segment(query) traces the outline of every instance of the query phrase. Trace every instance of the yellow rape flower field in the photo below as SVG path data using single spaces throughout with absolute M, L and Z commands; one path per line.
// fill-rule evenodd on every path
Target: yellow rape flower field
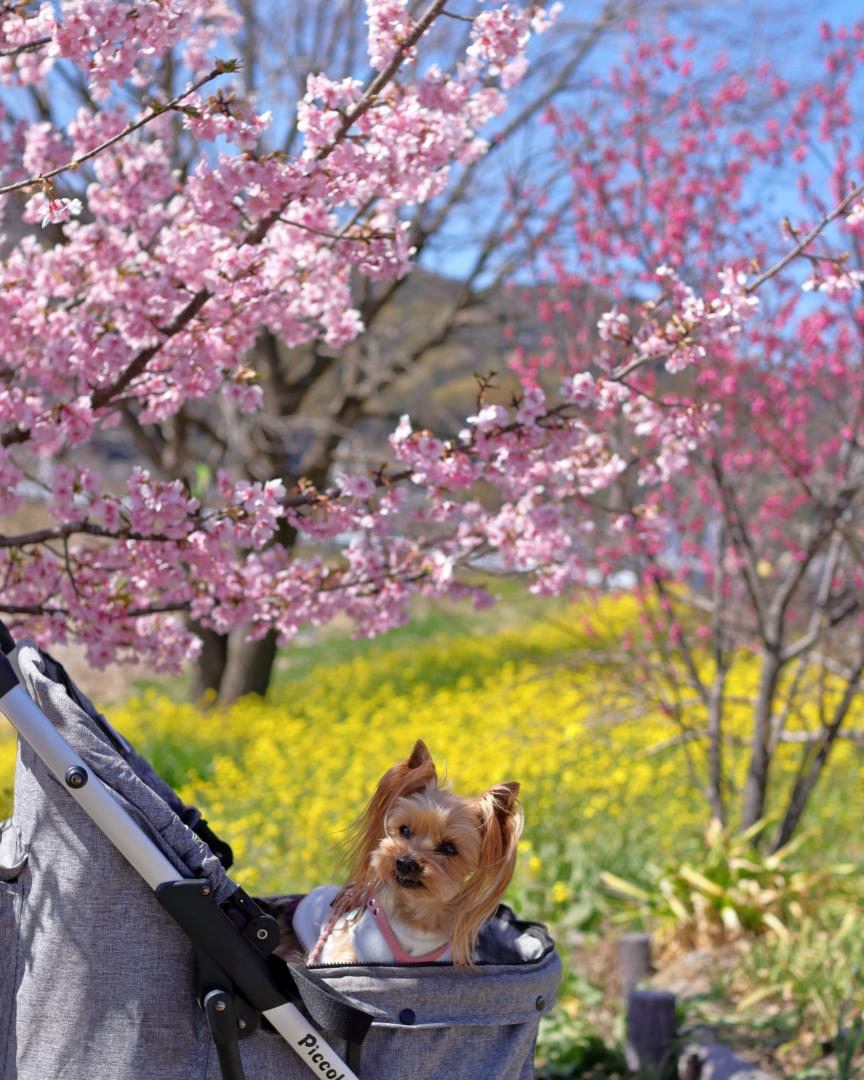
M 230 842 L 235 853 L 234 879 L 252 893 L 298 892 L 342 878 L 336 846 L 345 828 L 361 810 L 380 775 L 422 736 L 457 791 L 471 795 L 503 780 L 520 780 L 527 823 L 510 898 L 526 914 L 549 921 L 566 947 L 577 933 L 596 930 L 608 919 L 609 903 L 598 882 L 604 869 L 638 881 L 650 866 L 686 858 L 700 848 L 707 816 L 704 803 L 691 782 L 676 728 L 667 718 L 618 697 L 612 709 L 615 673 L 597 663 L 572 661 L 584 642 L 580 612 L 557 606 L 551 618 L 537 608 L 513 621 L 487 615 L 449 622 L 447 612 L 409 632 L 326 650 L 291 648 L 267 699 L 246 698 L 229 707 L 204 710 L 180 699 L 178 688 L 149 686 L 108 711 L 111 720 L 154 764 L 185 800 L 199 806 L 216 832 Z M 846 842 L 843 858 L 861 858 L 860 823 L 864 809 L 860 753 L 849 742 L 840 746 L 806 824 L 814 828 L 816 854 Z M 11 738 L 0 739 L 0 817 L 11 801 L 14 748 Z M 622 598 L 609 602 L 604 623 L 612 637 L 635 623 L 632 601 Z M 756 686 L 757 669 L 745 659 L 732 670 L 741 699 Z M 732 735 L 747 733 L 748 711 L 744 708 L 728 722 Z M 739 782 L 746 764 L 743 747 L 728 749 Z M 791 774 L 796 762 L 791 753 L 777 761 L 778 774 Z M 849 727 L 864 726 L 860 705 Z
M 301 666 L 278 678 L 267 699 L 248 697 L 227 708 L 205 710 L 151 686 L 109 710 L 110 721 L 150 759 L 184 799 L 200 806 L 211 824 L 235 848 L 236 880 L 250 891 L 301 890 L 339 877 L 336 843 L 365 802 L 382 772 L 410 750 L 414 740 L 422 736 L 457 791 L 472 795 L 501 780 L 519 779 L 527 819 L 516 885 L 547 884 L 550 911 L 571 899 L 570 865 L 548 866 L 543 853 L 572 845 L 594 854 L 603 866 L 661 858 L 698 841 L 706 810 L 690 781 L 681 748 L 657 752 L 680 732 L 667 718 L 617 704 L 613 715 L 600 706 L 602 683 L 616 677 L 596 664 L 561 665 L 579 643 L 579 612 L 570 617 L 538 618 L 486 634 L 438 632 L 393 645 L 386 638 L 358 644 L 358 656 Z M 863 809 L 859 758 L 847 743 L 837 749 L 833 770 L 809 824 L 830 824 L 831 834 L 857 832 Z M 9 807 L 15 745 L 6 737 L 0 744 L 0 810 Z M 611 602 L 606 613 L 607 631 L 633 624 L 634 609 L 626 598 Z M 751 689 L 757 673 L 742 663 L 737 670 L 742 692 Z M 730 726 L 746 732 L 746 710 Z

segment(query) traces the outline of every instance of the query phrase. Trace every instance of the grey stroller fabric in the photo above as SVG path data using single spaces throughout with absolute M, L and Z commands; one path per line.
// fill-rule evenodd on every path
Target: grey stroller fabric
M 195 1002 L 192 946 L 143 881 L 23 742 L 16 766 L 14 815 L 0 826 L 0 1080 L 219 1080 L 221 1074 L 205 1019 Z M 334 988 L 373 1011 L 375 1020 L 362 1048 L 361 1080 L 529 1080 L 533 1075 L 533 1051 L 540 1017 L 552 1007 L 560 977 L 560 960 L 543 928 L 503 918 L 494 920 L 484 932 L 479 966 L 470 972 L 447 965 L 322 967 L 316 969 Z M 11 657 L 24 689 L 184 877 L 207 877 L 220 903 L 237 889 L 209 848 L 191 831 L 198 818 L 66 679 L 65 674 L 31 643 L 22 643 Z M 260 1031 L 239 1043 L 248 1080 L 305 1080 L 314 1075 L 278 1034 Z

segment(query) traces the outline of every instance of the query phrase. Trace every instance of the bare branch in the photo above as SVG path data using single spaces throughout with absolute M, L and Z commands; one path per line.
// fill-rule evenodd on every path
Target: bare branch
M 230 62 L 218 62 L 216 67 L 166 104 L 157 106 L 136 121 L 130 123 L 118 133 L 89 151 L 75 157 L 66 163 L 44 173 L 1 187 L 0 196 L 35 185 L 41 185 L 64 172 L 77 169 L 83 164 L 166 112 L 174 108 L 187 97 L 204 85 L 220 76 L 234 70 Z
M 819 731 L 811 742 L 807 742 L 801 770 L 788 800 L 786 811 L 773 845 L 775 850 L 787 843 L 797 827 L 806 808 L 810 795 L 827 763 L 833 746 L 838 738 L 851 706 L 860 690 L 861 679 L 864 672 L 864 649 L 862 649 L 840 700 L 836 705 L 830 722 Z
M 806 250 L 831 222 L 844 213 L 849 206 L 857 199 L 864 195 L 864 182 L 854 188 L 843 200 L 812 229 L 800 239 L 796 245 L 773 265 L 748 284 L 745 291 L 752 294 L 765 282 L 776 275 L 787 265 Z
M 733 494 L 728 489 L 723 472 L 716 454 L 711 463 L 711 469 L 718 487 L 727 517 L 727 524 L 734 546 L 745 555 L 743 575 L 745 586 L 749 594 L 758 625 L 760 636 L 766 645 L 770 645 L 769 630 L 760 589 L 754 547 L 742 515 Z
M 10 58 L 25 53 L 36 51 L 52 41 L 52 37 L 44 37 L 23 45 L 4 50 L 0 50 L 0 58 Z

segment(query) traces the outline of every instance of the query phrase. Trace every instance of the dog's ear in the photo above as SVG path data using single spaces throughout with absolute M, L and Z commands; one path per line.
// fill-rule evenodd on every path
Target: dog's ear
M 420 767 L 428 763 L 433 765 L 431 753 L 425 743 L 422 739 L 418 739 L 415 744 L 411 753 L 404 763 L 409 770 Z
M 518 802 L 520 784 L 512 781 L 493 786 L 475 801 L 481 835 L 481 846 L 478 867 L 465 886 L 453 931 L 453 955 L 455 963 L 471 965 L 477 937 L 483 925 L 494 913 L 512 877 L 515 867 L 518 841 L 524 824 L 524 816 Z
M 375 883 L 371 879 L 371 858 L 385 834 L 385 820 L 393 804 L 398 798 L 418 792 L 437 780 L 437 772 L 430 752 L 424 742 L 418 738 L 408 758 L 390 768 L 381 778 L 363 814 L 355 822 L 347 834 L 345 846 L 349 871 L 348 882 L 337 903 L 339 910 L 349 910 L 362 904 Z
M 505 818 L 512 814 L 516 804 L 520 790 L 520 783 L 513 781 L 508 781 L 495 786 L 485 794 L 493 800 L 496 816 Z

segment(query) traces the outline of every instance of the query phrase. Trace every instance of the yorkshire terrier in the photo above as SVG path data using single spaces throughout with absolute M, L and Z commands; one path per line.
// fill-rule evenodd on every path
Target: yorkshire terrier
M 480 929 L 494 913 L 514 871 L 517 845 L 524 819 L 517 801 L 519 783 L 509 782 L 497 785 L 476 798 L 463 798 L 439 783 L 432 756 L 420 739 L 408 758 L 385 772 L 364 813 L 349 835 L 349 880 L 342 888 L 325 886 L 314 890 L 298 904 L 292 925 L 310 964 L 355 963 L 417 963 L 443 960 L 470 967 Z

